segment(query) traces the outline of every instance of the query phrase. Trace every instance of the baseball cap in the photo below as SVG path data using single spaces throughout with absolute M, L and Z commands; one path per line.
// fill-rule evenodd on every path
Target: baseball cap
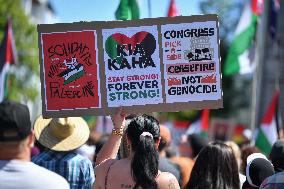
M 31 133 L 32 127 L 30 119 L 29 111 L 27 106 L 16 102 L 8 101 L 3 101 L 0 105 L 0 141 L 4 142 L 11 141 L 19 141 L 25 138 Z

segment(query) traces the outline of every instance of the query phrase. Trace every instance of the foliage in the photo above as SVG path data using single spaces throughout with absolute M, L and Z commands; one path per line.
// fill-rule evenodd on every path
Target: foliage
M 31 24 L 28 17 L 26 16 L 22 7 L 21 0 L 0 0 L 0 39 L 3 39 L 4 29 L 8 18 L 12 19 L 13 30 L 16 47 L 18 55 L 18 64 L 11 67 L 11 71 L 9 75 L 9 94 L 8 98 L 16 101 L 22 100 L 26 101 L 30 100 L 34 101 L 38 94 L 37 87 L 39 72 L 37 46 L 37 34 L 35 25 Z
M 226 42 L 230 41 L 232 39 L 233 35 L 234 32 L 240 17 L 241 12 L 244 4 L 244 0 L 213 0 L 215 1 L 209 0 L 204 0 L 200 2 L 200 8 L 202 13 L 207 14 L 216 14 L 219 16 L 220 28 L 220 37 Z

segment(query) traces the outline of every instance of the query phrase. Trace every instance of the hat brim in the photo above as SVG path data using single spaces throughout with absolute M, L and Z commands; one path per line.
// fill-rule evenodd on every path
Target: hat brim
M 267 157 L 263 154 L 259 153 L 254 153 L 250 155 L 247 157 L 247 164 L 248 164 L 254 160 L 255 159 L 260 158 L 264 159 L 268 161 Z
M 63 139 L 58 138 L 52 135 L 51 128 L 49 125 L 52 119 L 44 119 L 41 115 L 36 121 L 34 125 L 34 130 L 35 136 L 39 143 L 48 148 L 55 151 L 70 151 L 78 148 L 81 146 L 88 140 L 90 132 L 88 125 L 81 117 L 71 117 L 72 121 L 74 124 L 74 130 L 71 135 Z

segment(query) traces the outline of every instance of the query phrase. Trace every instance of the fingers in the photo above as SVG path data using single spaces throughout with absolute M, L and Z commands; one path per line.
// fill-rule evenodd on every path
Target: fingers
M 118 114 L 122 117 L 124 117 L 122 118 L 126 117 L 126 113 L 122 106 L 121 107 L 120 105 Z

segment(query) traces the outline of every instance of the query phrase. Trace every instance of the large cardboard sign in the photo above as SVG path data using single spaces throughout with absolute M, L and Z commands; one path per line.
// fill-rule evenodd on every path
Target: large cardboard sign
M 42 111 L 44 117 L 56 117 L 90 115 L 106 115 L 113 114 L 119 106 L 123 106 L 124 111 L 129 113 L 166 112 L 188 109 L 217 108 L 222 108 L 222 97 L 220 64 L 218 15 L 201 15 L 195 16 L 147 19 L 131 21 L 89 22 L 81 22 L 69 24 L 38 25 L 39 41 L 39 59 L 41 67 Z

